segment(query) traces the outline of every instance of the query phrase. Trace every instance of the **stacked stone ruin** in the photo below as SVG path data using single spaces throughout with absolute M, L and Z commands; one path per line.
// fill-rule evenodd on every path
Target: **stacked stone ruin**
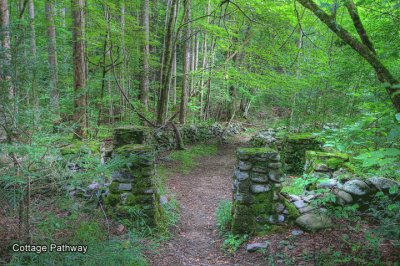
M 237 166 L 233 178 L 233 191 L 232 220 L 231 229 L 234 234 L 249 234 L 267 232 L 269 225 L 283 224 L 289 213 L 279 195 L 284 179 L 284 175 L 281 168 L 280 157 L 278 152 L 269 148 L 240 148 L 237 152 Z
M 233 234 L 264 234 L 274 226 L 294 221 L 303 229 L 311 232 L 334 226 L 324 207 L 317 204 L 319 198 L 328 196 L 336 199 L 330 204 L 345 205 L 357 203 L 360 207 L 367 206 L 377 192 L 380 191 L 394 199 L 399 196 L 399 191 L 394 196 L 389 193 L 389 189 L 393 187 L 400 188 L 400 182 L 382 177 L 371 177 L 363 180 L 353 174 L 353 167 L 350 161 L 350 156 L 343 153 L 321 151 L 322 143 L 318 138 L 309 134 L 292 134 L 282 138 L 278 138 L 273 130 L 265 130 L 255 135 L 249 143 L 255 148 L 247 148 L 239 149 L 237 153 L 238 163 L 233 178 L 232 230 Z M 314 184 L 307 187 L 303 194 L 299 196 L 281 192 L 282 184 L 284 177 L 283 173 L 291 175 L 299 175 L 306 174 L 302 178 L 311 178 Z M 318 194 L 314 189 L 320 190 Z
M 305 162 L 306 161 L 305 156 L 306 151 L 309 150 L 317 151 L 321 150 L 322 143 L 318 138 L 310 134 L 305 133 L 303 134 L 292 134 L 287 136 L 284 141 L 284 147 L 282 152 L 283 162 L 284 160 L 285 173 L 291 175 L 299 175 L 303 174 Z
M 123 160 L 123 167 L 121 168 L 112 175 L 112 182 L 109 188 L 109 193 L 105 199 L 105 202 L 108 207 L 110 214 L 122 217 L 128 217 L 132 209 L 143 214 L 147 225 L 151 226 L 155 226 L 162 213 L 159 203 L 159 196 L 153 180 L 155 175 L 155 162 L 154 147 L 147 145 L 149 132 L 145 127 L 124 127 L 115 129 L 114 134 L 114 146 L 112 156 L 117 160 Z

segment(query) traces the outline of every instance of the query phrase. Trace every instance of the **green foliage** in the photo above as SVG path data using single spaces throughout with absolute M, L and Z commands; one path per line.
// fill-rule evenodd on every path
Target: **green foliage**
M 218 228 L 220 232 L 220 234 L 224 234 L 228 233 L 231 227 L 232 219 L 232 213 L 231 215 L 232 207 L 232 202 L 227 200 L 224 200 L 220 201 L 216 211 L 217 225 Z
M 198 165 L 198 164 L 197 160 L 202 157 L 214 155 L 217 153 L 217 148 L 215 145 L 211 145 L 199 144 L 182 151 L 176 150 L 178 151 L 172 151 L 169 157 L 173 160 L 180 163 L 179 168 L 179 170 L 185 173 L 187 173 Z
M 60 266 L 75 265 L 93 266 L 98 265 L 103 266 L 110 265 L 118 265 L 122 266 L 127 265 L 144 266 L 148 264 L 144 256 L 141 254 L 143 247 L 142 243 L 139 238 L 133 234 L 129 234 L 126 239 L 114 239 L 102 241 L 99 241 L 99 234 L 104 236 L 105 232 L 99 231 L 98 225 L 94 224 L 86 224 L 77 231 L 76 239 L 80 241 L 74 242 L 77 244 L 88 245 L 88 249 L 86 254 L 67 252 L 47 252 L 39 254 L 31 253 L 15 253 L 9 265 L 62 265 Z
M 223 243 L 222 247 L 227 250 L 230 254 L 234 254 L 241 245 L 246 242 L 249 238 L 249 236 L 247 235 L 234 235 L 230 233 L 229 233 Z

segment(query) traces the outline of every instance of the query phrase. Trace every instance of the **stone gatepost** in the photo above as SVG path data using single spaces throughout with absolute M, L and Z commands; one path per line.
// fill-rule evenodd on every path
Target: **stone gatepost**
M 302 133 L 300 134 L 291 134 L 286 137 L 284 143 L 282 154 L 284 165 L 285 173 L 288 174 L 299 175 L 303 174 L 305 162 L 306 162 L 305 154 L 306 150 L 314 150 L 316 151 L 321 150 L 322 143 L 317 137 L 312 135 L 308 133 Z
M 155 175 L 155 156 L 153 147 L 148 145 L 138 144 L 127 144 L 128 141 L 146 143 L 146 131 L 141 132 L 140 127 L 127 127 L 115 129 L 113 157 L 116 161 L 122 161 L 122 167 L 112 175 L 112 182 L 109 188 L 109 193 L 105 199 L 106 205 L 111 206 L 110 213 L 122 217 L 128 217 L 132 211 L 139 212 L 143 214 L 148 226 L 155 226 L 162 212 L 159 203 L 159 196 L 153 180 Z
M 269 148 L 240 148 L 237 152 L 238 163 L 233 178 L 233 190 L 232 219 L 231 231 L 235 234 L 262 234 L 268 232 L 270 225 L 283 224 L 288 213 L 279 194 L 284 180 L 284 175 L 281 169 L 280 156 L 278 152 Z

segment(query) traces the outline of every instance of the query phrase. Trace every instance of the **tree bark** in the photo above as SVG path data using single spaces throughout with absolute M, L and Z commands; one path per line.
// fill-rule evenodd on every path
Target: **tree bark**
M 45 9 L 46 23 L 47 25 L 46 30 L 48 46 L 48 59 L 50 79 L 50 104 L 52 113 L 54 116 L 54 121 L 58 122 L 60 119 L 59 90 L 58 89 L 58 66 L 57 62 L 56 39 L 56 35 L 54 19 L 54 5 L 52 0 L 46 0 L 45 5 Z
M 149 0 L 144 0 L 142 6 L 142 24 L 144 36 L 142 47 L 143 54 L 143 58 L 142 67 L 143 67 L 141 75 L 140 92 L 140 98 L 144 107 L 147 112 L 148 110 L 148 106 L 149 84 L 149 61 L 150 53 L 149 38 L 150 34 L 149 19 Z
M 191 31 L 190 27 L 191 13 L 191 0 L 185 0 L 184 4 L 185 6 L 186 17 L 185 21 L 186 25 L 185 32 L 184 52 L 183 69 L 182 90 L 180 107 L 179 122 L 183 125 L 186 121 L 186 115 L 188 103 L 189 94 L 190 90 L 190 80 L 191 58 L 191 49 L 190 45 L 191 41 Z
M 378 80 L 383 83 L 393 105 L 398 112 L 400 112 L 400 86 L 399 82 L 384 65 L 373 51 L 371 51 L 369 47 L 352 36 L 348 31 L 338 24 L 336 22 L 332 17 L 319 7 L 314 1 L 310 0 L 296 0 L 303 6 L 313 12 L 315 16 L 316 16 L 341 39 L 356 51 L 360 55 L 372 66 L 376 73 Z M 353 23 L 359 33 L 359 35 L 362 31 L 357 23 L 355 23 L 353 18 Z M 360 36 L 361 39 L 365 38 Z
M 34 120 L 34 124 L 35 126 L 38 122 L 39 118 L 39 100 L 38 93 L 36 85 L 37 80 L 36 73 L 36 57 L 37 49 L 36 42 L 35 19 L 34 1 L 33 0 L 29 0 L 28 5 L 29 20 L 30 32 L 30 54 L 31 52 L 30 64 L 32 76 L 32 80 L 31 81 L 32 85 L 31 89 L 33 106 L 34 112 L 33 116 Z
M 1 73 L 1 80 L 4 82 L 8 92 L 8 96 L 11 101 L 14 95 L 14 90 L 11 81 L 11 54 L 10 31 L 9 26 L 10 28 L 10 17 L 8 5 L 8 0 L 0 0 L 0 19 L 1 33 L 0 31 L 1 37 L 1 47 L 4 53 L 2 62 Z
M 174 18 L 173 14 L 176 7 L 176 0 L 172 0 L 170 14 L 167 25 L 166 34 L 166 39 L 164 53 L 165 60 L 162 66 L 162 81 L 160 91 L 160 95 L 158 103 L 157 114 L 157 124 L 164 125 L 167 119 L 168 102 L 169 88 L 169 81 L 171 77 L 172 50 L 173 44 L 173 26 Z
M 72 0 L 73 33 L 73 54 L 74 76 L 74 120 L 76 124 L 75 137 L 81 139 L 86 138 L 87 134 L 86 129 L 86 92 L 86 68 L 84 42 L 84 31 L 83 0 Z

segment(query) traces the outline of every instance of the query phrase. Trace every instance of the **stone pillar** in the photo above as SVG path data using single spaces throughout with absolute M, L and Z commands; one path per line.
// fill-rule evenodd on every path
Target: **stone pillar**
M 114 150 L 113 156 L 125 161 L 125 165 L 118 171 L 114 173 L 112 177 L 113 181 L 109 187 L 109 194 L 105 199 L 105 203 L 112 207 L 110 212 L 124 218 L 129 215 L 129 209 L 133 208 L 144 213 L 148 225 L 155 226 L 157 217 L 160 215 L 160 209 L 158 204 L 159 198 L 155 187 L 152 180 L 155 174 L 154 163 L 155 160 L 153 147 L 137 144 L 126 145 Z
M 291 134 L 286 137 L 284 146 L 282 154 L 284 165 L 285 173 L 292 175 L 299 175 L 303 174 L 305 162 L 306 162 L 305 155 L 306 150 L 317 150 L 315 151 L 321 150 L 321 141 L 316 137 L 308 133 L 304 133 L 300 134 Z
M 235 234 L 262 234 L 267 232 L 270 224 L 279 224 L 284 223 L 287 213 L 279 195 L 284 179 L 284 175 L 281 169 L 280 156 L 278 152 L 269 148 L 240 148 L 237 152 L 238 163 L 233 178 L 233 189 L 232 220 L 231 231 Z
M 148 127 L 134 126 L 120 127 L 114 130 L 113 149 L 112 155 L 115 159 L 123 161 L 123 166 L 116 172 L 112 176 L 112 182 L 109 188 L 109 193 L 105 200 L 106 205 L 110 206 L 109 210 L 111 214 L 114 214 L 121 217 L 129 217 L 130 211 L 141 212 L 149 226 L 156 226 L 158 217 L 161 217 L 162 211 L 159 205 L 159 197 L 157 190 L 153 181 L 155 173 L 155 156 L 153 147 L 145 144 L 151 143 L 151 131 Z

